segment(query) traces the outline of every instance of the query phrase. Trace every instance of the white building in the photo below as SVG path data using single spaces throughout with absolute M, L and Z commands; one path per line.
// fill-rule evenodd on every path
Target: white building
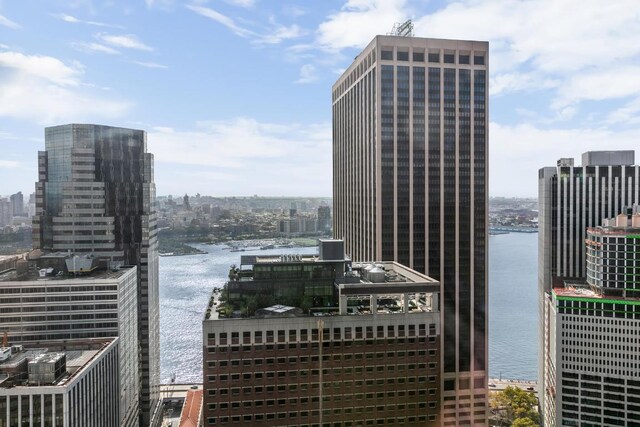
M 544 301 L 548 315 L 544 325 L 545 361 L 545 393 L 541 396 L 545 426 L 589 426 L 640 425 L 640 281 L 640 215 L 621 214 L 605 227 L 589 228 L 586 232 L 586 283 L 566 281 L 564 287 L 555 287 Z
M 121 425 L 119 413 L 118 346 L 118 338 L 69 342 L 60 348 L 24 348 L 20 346 L 0 348 L 0 425 L 30 427 L 49 426 L 53 427 L 86 426 L 116 427 Z
M 140 391 L 138 337 L 137 296 L 137 272 L 135 267 L 123 268 L 116 271 L 94 268 L 96 263 L 84 265 L 85 258 L 69 258 L 69 254 L 51 254 L 31 261 L 21 260 L 14 264 L 15 268 L 0 274 L 0 330 L 6 331 L 9 343 L 13 345 L 40 346 L 44 343 L 57 344 L 70 340 L 119 337 L 119 366 L 120 426 L 137 425 L 139 413 L 138 396 Z M 69 272 L 62 271 L 62 275 L 47 275 L 46 267 L 37 271 L 32 266 L 60 265 L 68 260 L 72 269 L 86 267 L 84 276 L 72 277 Z M 44 277 L 38 277 L 43 270 Z

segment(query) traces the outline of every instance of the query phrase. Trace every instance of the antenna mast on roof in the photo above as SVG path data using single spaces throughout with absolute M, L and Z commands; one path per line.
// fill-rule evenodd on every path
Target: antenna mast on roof
M 401 23 L 395 23 L 392 30 L 387 35 L 406 37 L 414 37 L 414 25 L 410 19 L 406 21 Z

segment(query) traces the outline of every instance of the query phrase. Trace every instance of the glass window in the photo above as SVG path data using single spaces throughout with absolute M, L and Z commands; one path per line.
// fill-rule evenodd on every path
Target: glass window
M 484 55 L 475 55 L 474 58 L 474 64 L 477 65 L 484 65 L 485 63 L 484 59 Z
M 470 56 L 468 55 L 459 55 L 459 64 L 469 64 L 470 62 Z
M 444 56 L 444 63 L 448 63 L 452 64 L 455 63 L 455 55 L 453 54 L 449 54 L 445 53 Z
M 440 57 L 439 53 L 430 53 L 429 52 L 428 57 L 429 62 L 438 63 L 440 62 Z
M 413 52 L 413 61 L 416 62 L 424 62 L 424 52 Z
M 384 60 L 393 60 L 393 51 L 391 50 L 382 50 L 381 55 L 381 59 Z
M 408 61 L 409 59 L 409 54 L 408 52 L 404 52 L 400 51 L 398 52 L 397 53 L 397 60 L 400 61 Z

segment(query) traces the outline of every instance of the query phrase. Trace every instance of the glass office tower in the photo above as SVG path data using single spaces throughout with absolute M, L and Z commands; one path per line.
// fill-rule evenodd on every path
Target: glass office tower
M 441 281 L 442 351 L 441 365 L 443 425 L 487 425 L 487 216 L 488 42 L 446 40 L 393 36 L 376 36 L 332 87 L 333 123 L 333 153 L 334 237 L 345 239 L 347 251 L 354 261 L 378 259 L 394 260 Z
M 33 220 L 34 248 L 49 251 L 69 251 L 79 253 L 91 253 L 100 258 L 108 258 L 112 265 L 136 265 L 138 269 L 138 323 L 139 327 L 141 387 L 140 404 L 140 426 L 149 426 L 159 415 L 159 300 L 158 275 L 158 251 L 155 206 L 155 185 L 153 181 L 153 155 L 146 152 L 146 135 L 145 131 L 87 124 L 70 124 L 45 128 L 45 150 L 38 153 L 39 176 L 36 185 L 36 215 Z

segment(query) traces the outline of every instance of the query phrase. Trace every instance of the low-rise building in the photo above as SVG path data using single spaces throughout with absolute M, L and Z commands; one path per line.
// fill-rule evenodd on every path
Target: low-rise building
M 352 263 L 344 254 L 344 243 L 338 240 L 320 240 L 319 256 L 302 256 L 290 255 L 244 258 L 241 268 L 232 270 L 226 289 L 228 309 L 215 310 L 216 292 L 203 323 L 204 425 L 307 426 L 318 425 L 345 426 L 390 424 L 423 425 L 439 422 L 440 394 L 440 341 L 439 282 L 395 262 Z M 249 300 L 255 307 L 242 307 Z
M 115 427 L 120 426 L 120 398 L 118 338 L 110 338 L 95 340 L 73 340 L 66 343 L 35 347 L 29 347 L 20 345 L 0 348 L 0 425 L 9 426 L 37 427 L 42 426 L 93 426 Z

